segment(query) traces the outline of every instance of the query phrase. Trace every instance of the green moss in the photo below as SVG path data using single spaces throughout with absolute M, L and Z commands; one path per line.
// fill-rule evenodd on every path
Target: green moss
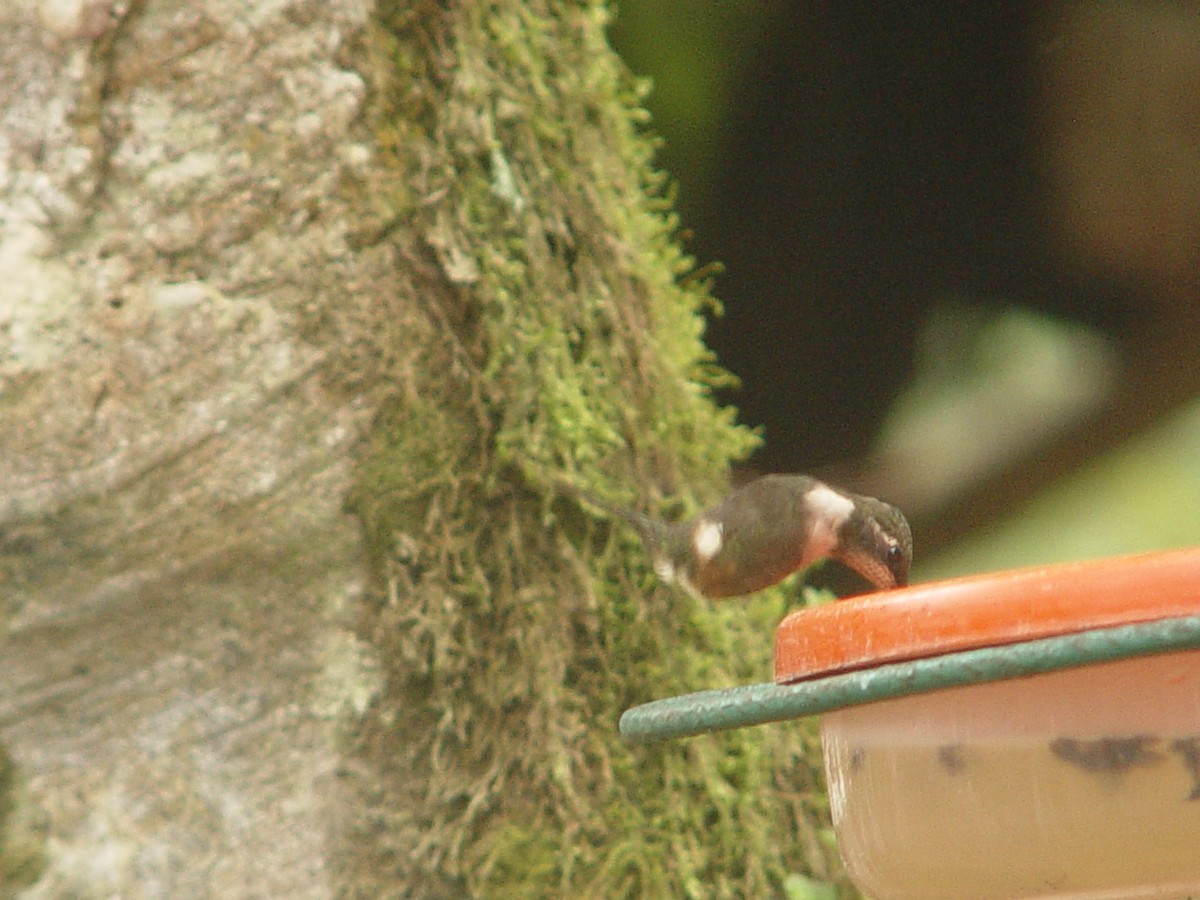
M 0 898 L 15 897 L 18 891 L 36 881 L 45 867 L 45 858 L 42 837 L 32 824 L 32 811 L 18 779 L 16 768 L 4 749 L 0 746 Z
M 476 867 L 483 875 L 477 882 L 482 896 L 502 900 L 509 898 L 516 900 L 544 895 L 548 887 L 559 881 L 560 841 L 554 839 L 547 829 L 529 829 L 517 824 L 507 823 L 500 825 L 485 836 L 473 850 L 480 857 Z
M 769 678 L 772 628 L 785 606 L 780 590 L 743 604 L 714 606 L 657 585 L 634 537 L 581 509 L 555 487 L 563 477 L 613 499 L 684 513 L 722 493 L 730 467 L 757 439 L 711 398 L 727 379 L 703 343 L 704 313 L 717 305 L 676 239 L 677 226 L 639 106 L 643 91 L 606 46 L 604 4 L 513 0 L 440 8 L 384 3 L 367 70 L 376 73 L 375 129 L 396 189 L 385 184 L 370 194 L 396 203 L 378 212 L 413 275 L 408 294 L 396 299 L 395 327 L 373 333 L 381 381 L 394 387 L 363 462 L 353 506 L 368 527 L 380 591 L 361 628 L 386 663 L 386 687 L 357 739 L 380 776 L 376 810 L 355 843 L 360 879 L 375 878 L 378 891 L 487 896 L 756 896 L 778 894 L 790 872 L 830 877 L 834 855 L 810 836 L 820 824 L 803 824 L 821 804 L 813 733 L 806 726 L 753 730 L 660 747 L 629 747 L 616 734 L 621 710 L 653 697 Z

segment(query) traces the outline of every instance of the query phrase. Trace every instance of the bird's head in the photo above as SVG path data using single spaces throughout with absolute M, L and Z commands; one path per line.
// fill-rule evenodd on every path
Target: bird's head
M 838 528 L 836 546 L 830 551 L 830 556 L 857 572 L 881 590 L 907 585 L 912 555 L 912 539 L 910 527 L 899 509 L 875 498 L 853 495 L 854 508 Z

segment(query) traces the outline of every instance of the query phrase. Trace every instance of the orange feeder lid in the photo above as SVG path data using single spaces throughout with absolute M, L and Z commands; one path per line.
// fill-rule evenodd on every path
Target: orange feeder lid
M 1022 569 L 923 584 L 861 596 L 792 612 L 777 626 L 774 663 L 776 684 L 783 684 L 856 669 L 1115 626 L 1200 615 L 1200 548 L 1179 550 Z

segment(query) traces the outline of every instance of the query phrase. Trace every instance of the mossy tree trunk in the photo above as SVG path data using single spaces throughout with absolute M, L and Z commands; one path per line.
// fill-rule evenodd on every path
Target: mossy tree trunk
M 4 258 L 0 560 L 8 636 L 0 662 L 1 802 L 0 894 L 31 883 L 30 896 L 206 895 L 335 896 L 727 896 L 776 894 L 792 872 L 836 879 L 807 728 L 765 729 L 661 747 L 629 748 L 615 734 L 621 709 L 655 696 L 767 677 L 771 628 L 784 607 L 782 594 L 718 609 L 656 586 L 634 542 L 566 500 L 554 486 L 563 477 L 616 499 L 681 512 L 715 496 L 751 440 L 708 395 L 720 375 L 700 341 L 707 293 L 680 252 L 632 83 L 605 43 L 606 9 L 599 3 L 279 3 L 232 11 L 226 4 L 34 4 L 3 13 Z

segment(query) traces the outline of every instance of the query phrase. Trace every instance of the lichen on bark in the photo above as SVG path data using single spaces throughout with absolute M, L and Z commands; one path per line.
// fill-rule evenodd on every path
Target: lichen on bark
M 378 596 L 360 625 L 385 665 L 383 690 L 356 735 L 366 808 L 347 853 L 361 896 L 402 886 L 417 896 L 760 896 L 779 893 L 791 871 L 839 878 L 829 840 L 818 837 L 824 801 L 815 775 L 815 734 L 806 725 L 741 732 L 665 746 L 629 747 L 616 734 L 620 711 L 650 698 L 769 677 L 771 630 L 786 601 L 779 590 L 744 604 L 715 606 L 656 585 L 633 538 L 584 512 L 554 487 L 562 477 L 619 501 L 680 515 L 714 499 L 756 439 L 711 394 L 727 378 L 702 343 L 704 315 L 717 305 L 680 245 L 667 182 L 653 166 L 640 85 L 624 70 L 604 39 L 608 13 L 603 3 L 542 0 L 441 6 L 385 4 L 367 49 L 373 84 L 373 125 L 391 171 L 362 191 L 379 221 L 363 242 L 393 249 L 412 280 L 383 328 L 347 333 L 347 371 L 370 359 L 392 388 L 351 502 L 369 533 Z
M 13 897 L 21 889 L 36 881 L 45 866 L 44 836 L 36 821 L 37 815 L 19 779 L 13 761 L 0 744 L 0 898 Z

